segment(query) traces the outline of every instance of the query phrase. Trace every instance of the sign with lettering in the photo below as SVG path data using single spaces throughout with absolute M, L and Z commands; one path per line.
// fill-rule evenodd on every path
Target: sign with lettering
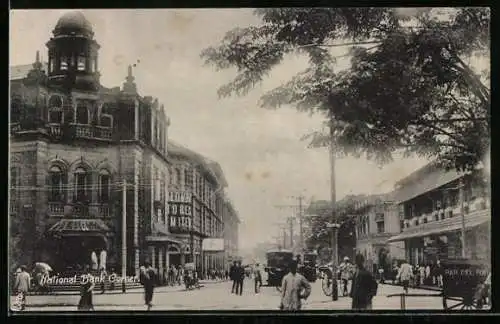
M 169 220 L 169 224 L 171 231 L 184 232 L 190 231 L 190 230 L 192 226 L 192 219 L 191 217 L 177 216 L 170 216 Z
M 174 233 L 178 233 L 187 232 L 191 231 L 192 227 L 192 218 L 193 214 L 192 205 L 192 192 L 169 192 L 168 214 L 169 218 L 169 223 L 170 231 Z
M 182 203 L 191 204 L 192 202 L 192 193 L 188 191 L 184 192 L 169 192 L 169 203 Z

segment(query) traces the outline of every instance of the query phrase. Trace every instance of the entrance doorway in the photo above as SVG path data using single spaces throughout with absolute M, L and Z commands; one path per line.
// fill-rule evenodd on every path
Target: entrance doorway
M 178 267 L 181 263 L 180 254 L 170 254 L 169 257 L 170 258 L 169 263 L 171 265 L 175 265 L 173 266 Z
M 91 258 L 92 252 L 95 252 L 98 258 L 101 251 L 107 248 L 105 239 L 100 236 L 65 236 L 60 239 L 57 264 L 57 269 L 62 272 L 73 271 L 82 271 L 86 265 L 90 265 L 92 262 Z

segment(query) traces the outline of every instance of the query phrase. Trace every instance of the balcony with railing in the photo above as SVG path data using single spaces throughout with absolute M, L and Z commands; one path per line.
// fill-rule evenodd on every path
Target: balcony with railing
M 432 212 L 422 213 L 413 217 L 404 219 L 404 226 L 403 231 L 407 229 L 414 228 L 421 225 L 446 219 L 456 217 L 461 215 L 461 205 L 455 205 L 444 208 L 440 208 L 433 211 Z M 465 215 L 473 212 L 478 211 L 484 210 L 490 207 L 490 201 L 485 197 L 478 197 L 470 201 L 463 203 L 463 211 Z
M 109 204 L 105 204 L 91 205 L 79 203 L 74 204 L 61 202 L 48 202 L 48 215 L 51 217 L 62 217 L 68 215 L 73 218 L 110 218 L 112 213 L 111 208 Z
M 78 124 L 70 124 L 66 131 L 71 132 L 69 133 L 77 138 L 96 139 L 106 139 L 108 140 L 112 138 L 112 129 L 108 127 L 90 125 Z M 60 124 L 48 124 L 48 131 L 50 135 L 56 137 L 60 137 L 64 135 L 63 128 Z
M 107 204 L 100 204 L 98 208 L 98 217 L 107 218 L 111 217 L 111 209 L 109 205 Z
M 62 202 L 49 202 L 48 205 L 48 212 L 49 216 L 60 217 L 64 216 L 64 203 Z

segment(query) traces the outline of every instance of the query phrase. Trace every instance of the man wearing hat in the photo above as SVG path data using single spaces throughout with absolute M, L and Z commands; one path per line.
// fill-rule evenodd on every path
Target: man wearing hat
M 347 296 L 349 295 L 348 290 L 348 281 L 352 278 L 353 268 L 352 264 L 351 264 L 349 259 L 346 255 L 346 257 L 344 257 L 343 261 L 339 266 L 340 276 L 341 282 L 342 280 L 343 292 L 343 296 Z

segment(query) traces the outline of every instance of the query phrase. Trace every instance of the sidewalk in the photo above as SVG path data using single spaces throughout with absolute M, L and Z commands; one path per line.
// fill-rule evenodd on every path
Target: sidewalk
M 142 305 L 143 301 L 141 296 L 144 292 L 143 287 L 127 289 L 126 293 L 123 293 L 119 290 L 107 291 L 103 294 L 98 290 L 95 291 L 93 295 L 94 303 L 103 306 L 114 306 L 118 305 L 126 307 L 131 306 Z M 46 295 L 33 295 L 27 296 L 27 301 L 28 307 L 60 307 L 77 306 L 80 298 L 79 292 L 61 292 L 61 293 Z M 183 284 L 178 286 L 162 286 L 155 288 L 155 294 L 164 294 L 188 292 Z M 205 285 L 211 285 L 219 283 L 225 283 L 225 281 L 201 281 L 200 283 L 202 287 Z M 14 301 L 15 297 L 11 295 L 11 305 Z

